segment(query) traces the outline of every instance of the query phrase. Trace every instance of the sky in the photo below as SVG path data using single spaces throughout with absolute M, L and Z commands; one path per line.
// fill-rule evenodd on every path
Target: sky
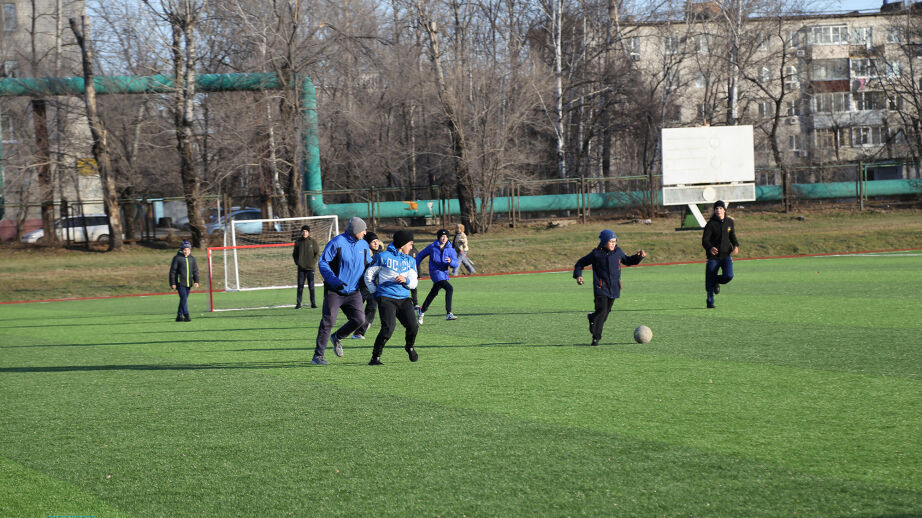
M 839 5 L 839 9 L 843 11 L 848 11 L 857 10 L 861 11 L 868 10 L 879 10 L 883 0 L 838 0 L 837 4 Z

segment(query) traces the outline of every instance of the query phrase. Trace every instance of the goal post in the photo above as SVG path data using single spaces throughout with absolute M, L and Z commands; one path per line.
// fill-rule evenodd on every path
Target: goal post
M 296 288 L 297 272 L 292 256 L 294 241 L 299 237 L 302 225 L 310 225 L 310 236 L 317 240 L 321 250 L 338 232 L 338 221 L 335 215 L 318 217 L 240 220 L 231 221 L 225 234 L 225 246 L 207 248 L 209 284 L 209 310 L 214 311 L 290 307 L 294 306 L 295 296 L 289 289 Z M 316 285 L 322 285 L 322 279 L 315 270 Z

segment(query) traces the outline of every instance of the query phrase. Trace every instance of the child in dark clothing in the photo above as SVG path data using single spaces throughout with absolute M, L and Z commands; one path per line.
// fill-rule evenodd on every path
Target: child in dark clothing
M 614 300 L 620 297 L 621 281 L 621 265 L 631 266 L 640 263 L 646 256 L 645 251 L 641 249 L 632 256 L 627 256 L 617 245 L 617 236 L 613 231 L 606 229 L 601 232 L 599 237 L 600 241 L 599 246 L 583 257 L 578 260 L 574 268 L 573 276 L 579 285 L 583 284 L 582 270 L 587 266 L 591 266 L 593 271 L 594 305 L 595 311 L 587 315 L 589 322 L 589 329 L 592 336 L 591 346 L 599 345 L 604 325 L 611 310 Z
M 190 317 L 187 300 L 191 287 L 199 287 L 199 274 L 195 258 L 191 254 L 191 243 L 186 240 L 182 241 L 180 251 L 174 256 L 170 267 L 169 276 L 169 281 L 171 288 L 177 290 L 180 299 L 176 319 L 177 322 L 181 321 L 190 322 Z

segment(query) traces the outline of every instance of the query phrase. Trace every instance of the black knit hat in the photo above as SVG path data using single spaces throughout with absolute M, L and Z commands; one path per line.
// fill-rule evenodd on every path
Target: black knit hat
M 713 206 L 713 209 L 722 208 L 726 209 L 726 205 L 724 201 L 720 200 L 719 200 L 715 202 Z
M 439 238 L 444 235 L 445 236 L 449 236 L 449 234 L 448 230 L 444 229 L 437 230 L 436 237 Z
M 309 225 L 302 225 L 301 229 L 299 230 L 304 231 L 310 231 L 310 229 Z
M 379 238 L 376 233 L 372 232 L 367 232 L 363 239 L 370 244 L 376 239 L 380 239 Z
M 393 244 L 395 248 L 399 249 L 409 242 L 414 241 L 414 237 L 412 232 L 404 230 L 400 230 L 393 235 Z

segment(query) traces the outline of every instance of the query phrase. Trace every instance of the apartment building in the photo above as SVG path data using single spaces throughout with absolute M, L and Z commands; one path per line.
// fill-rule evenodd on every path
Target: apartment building
M 52 77 L 57 76 L 82 76 L 80 53 L 68 23 L 68 18 L 81 16 L 85 11 L 85 2 L 81 0 L 0 0 L 0 78 Z M 36 148 L 34 106 L 27 97 L 1 96 L 0 101 L 0 124 L 2 160 L 0 174 L 0 192 L 4 203 L 3 220 L 38 218 L 40 198 L 38 170 L 42 163 Z M 82 100 L 77 98 L 48 96 L 45 100 L 46 125 L 50 144 L 50 165 L 55 201 L 101 200 L 101 190 L 98 175 L 93 167 L 85 167 L 90 157 L 91 143 Z M 100 212 L 102 206 L 98 205 L 83 207 L 88 212 Z
M 916 49 L 909 42 L 922 32 L 922 5 L 882 4 L 881 11 L 802 15 L 751 15 L 736 25 L 714 2 L 688 4 L 682 20 L 627 24 L 623 28 L 625 47 L 644 78 L 661 90 L 667 127 L 728 124 L 731 119 L 740 124 L 752 124 L 756 130 L 756 168 L 772 168 L 777 166 L 771 143 L 775 140 L 782 163 L 793 168 L 822 165 L 813 171 L 835 171 L 835 164 L 866 164 L 870 179 L 919 178 L 911 147 L 919 135 L 918 123 L 922 96 Z M 762 174 L 760 183 L 778 183 L 779 175 Z M 809 178 L 828 181 L 842 178 Z M 731 101 L 735 83 L 736 102 Z

